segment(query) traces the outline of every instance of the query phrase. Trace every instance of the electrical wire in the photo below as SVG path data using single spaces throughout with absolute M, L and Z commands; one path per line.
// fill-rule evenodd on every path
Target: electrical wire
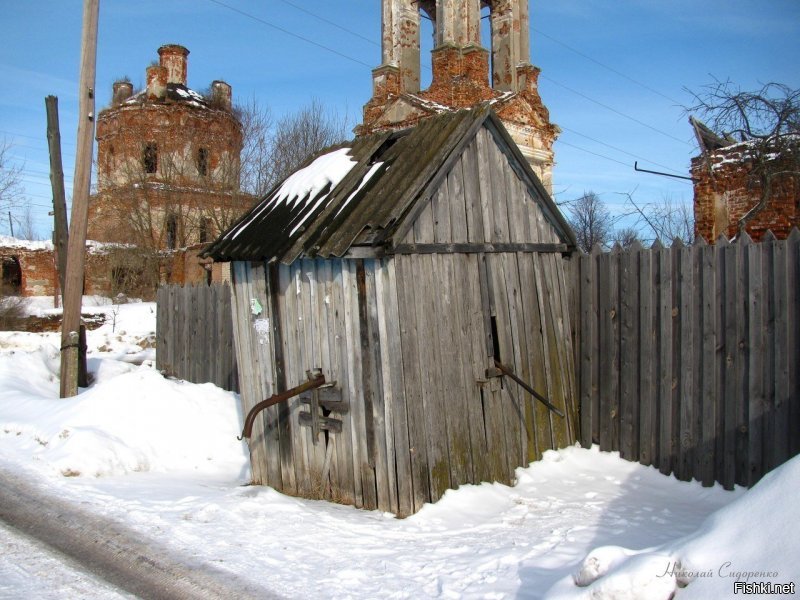
M 677 105 L 681 104 L 680 102 L 647 85 L 596 59 L 576 49 L 562 41 L 542 31 L 535 28 L 531 28 L 536 34 L 546 38 L 566 48 L 576 54 L 637 85 Z
M 371 65 L 360 60 L 347 55 L 334 49 L 324 45 L 279 26 L 266 20 L 236 8 L 218 0 L 207 0 L 218 5 L 243 16 L 258 22 L 271 28 L 330 52 L 350 61 L 367 67 L 371 69 Z

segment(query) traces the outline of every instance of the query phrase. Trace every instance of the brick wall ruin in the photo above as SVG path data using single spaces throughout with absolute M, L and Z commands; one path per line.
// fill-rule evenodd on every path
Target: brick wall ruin
M 695 234 L 702 237 L 711 244 L 722 235 L 730 239 L 738 234 L 739 220 L 758 203 L 762 193 L 762 184 L 751 177 L 752 164 L 746 155 L 747 143 L 739 143 L 707 152 L 691 161 L 691 174 L 694 181 Z M 780 239 L 786 238 L 793 227 L 800 227 L 800 178 L 796 175 L 776 178 L 771 190 L 769 202 L 745 227 L 752 240 L 759 241 L 769 229 Z M 797 170 L 796 163 L 788 158 L 773 157 L 771 167 L 772 171 Z

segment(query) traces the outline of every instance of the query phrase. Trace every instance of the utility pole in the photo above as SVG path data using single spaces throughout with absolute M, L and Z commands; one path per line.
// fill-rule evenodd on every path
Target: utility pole
M 13 239 L 14 235 L 13 224 L 11 211 L 8 211 L 8 216 L 10 232 L 10 235 Z
M 99 0 L 84 0 L 79 91 L 79 116 L 77 138 L 77 152 L 73 185 L 73 200 L 67 253 L 61 345 L 60 396 L 64 398 L 77 395 L 79 378 L 80 330 L 81 306 L 84 278 L 89 193 L 90 189 L 94 130 L 96 61 L 99 9 Z
M 55 293 L 56 308 L 58 304 L 58 295 L 59 291 L 63 294 L 65 286 L 68 232 L 61 146 L 58 111 L 58 98 L 52 95 L 45 98 L 47 118 L 47 136 L 50 158 L 50 177 L 53 196 L 54 234 L 53 238 L 58 274 L 58 282 L 60 290 Z

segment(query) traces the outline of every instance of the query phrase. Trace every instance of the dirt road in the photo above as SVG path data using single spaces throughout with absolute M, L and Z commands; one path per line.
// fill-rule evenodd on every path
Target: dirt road
M 114 520 L 88 512 L 79 507 L 48 495 L 46 490 L 24 480 L 21 476 L 0 467 L 0 520 L 26 535 L 40 541 L 67 557 L 70 563 L 113 585 L 122 591 L 140 598 L 166 599 L 266 599 L 279 598 L 277 594 L 259 587 L 215 566 L 200 562 L 191 557 L 178 556 L 157 540 L 147 539 Z

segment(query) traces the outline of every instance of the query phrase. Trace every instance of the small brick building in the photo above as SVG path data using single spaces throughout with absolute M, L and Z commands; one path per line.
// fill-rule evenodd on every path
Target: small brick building
M 553 144 L 560 131 L 549 119 L 549 113 L 539 96 L 537 83 L 540 70 L 530 63 L 528 0 L 382 0 L 382 64 L 373 71 L 373 95 L 364 108 L 363 124 L 356 128 L 356 134 L 360 135 L 412 126 L 424 118 L 444 112 L 467 108 L 488 101 L 548 191 L 552 189 Z M 427 90 L 420 90 L 420 18 L 431 19 L 434 30 L 434 48 L 432 52 L 432 82 Z M 491 40 L 481 41 L 481 9 L 487 9 L 491 25 Z
M 695 233 L 711 244 L 722 235 L 730 239 L 738 234 L 740 220 L 759 203 L 763 190 L 763 182 L 753 177 L 752 142 L 741 142 L 729 137 L 718 136 L 707 127 L 695 119 L 691 119 L 702 154 L 691 160 L 691 174 L 694 181 L 694 201 Z M 760 241 L 765 233 L 770 229 L 779 240 L 788 237 L 793 227 L 800 227 L 800 180 L 797 153 L 800 149 L 782 154 L 768 154 L 768 167 L 772 172 L 793 171 L 795 175 L 785 175 L 774 178 L 768 202 L 762 209 L 756 210 L 746 224 L 745 230 L 753 240 Z

